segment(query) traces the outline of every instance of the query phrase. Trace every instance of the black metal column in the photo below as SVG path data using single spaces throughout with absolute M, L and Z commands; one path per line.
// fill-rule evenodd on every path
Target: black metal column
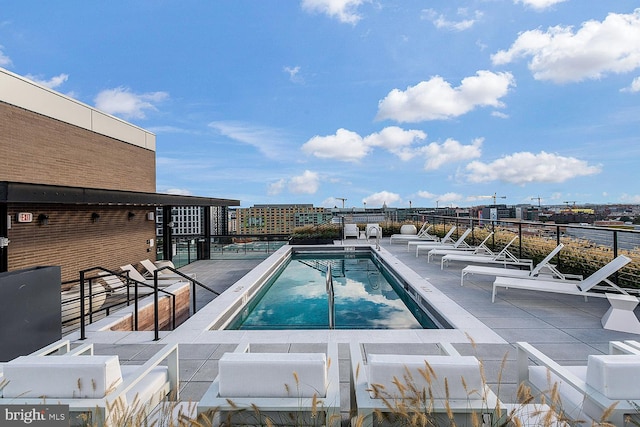
M 173 256 L 172 249 L 172 242 L 173 238 L 172 233 L 172 227 L 169 225 L 172 221 L 172 206 L 168 205 L 163 206 L 163 217 L 162 221 L 163 239 L 163 252 L 165 260 L 171 261 Z
M 200 255 L 201 259 L 207 260 L 210 259 L 211 237 L 211 207 L 206 205 L 203 209 L 203 221 L 204 239 L 204 243 L 202 252 Z
M 8 210 L 6 204 L 0 204 L 0 238 L 8 238 Z M 0 244 L 0 272 L 8 272 L 8 246 L 4 246 L 1 242 Z

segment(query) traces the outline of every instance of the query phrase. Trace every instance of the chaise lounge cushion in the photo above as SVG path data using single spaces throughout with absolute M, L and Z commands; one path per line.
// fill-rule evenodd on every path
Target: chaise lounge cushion
M 326 355 L 321 353 L 226 353 L 219 359 L 219 396 L 231 398 L 252 397 L 292 397 L 309 398 L 314 396 L 325 397 L 327 388 L 327 364 Z
M 44 397 L 65 399 L 70 398 L 102 398 L 110 391 L 120 385 L 123 381 L 118 356 L 69 356 L 62 355 L 54 357 L 21 356 L 5 364 L 3 369 L 4 379 L 8 382 L 2 392 L 3 398 L 37 398 Z
M 473 356 L 407 355 L 370 354 L 368 367 L 369 371 L 369 387 L 375 386 L 382 390 L 382 396 L 396 398 L 401 396 L 395 379 L 402 384 L 407 384 L 407 375 L 411 375 L 409 381 L 419 390 L 430 390 L 434 399 L 446 399 L 445 378 L 447 379 L 448 399 L 480 399 L 484 389 L 484 383 L 481 376 L 479 360 Z M 376 397 L 373 391 L 369 393 L 372 398 Z M 429 379 L 424 378 L 426 374 Z
M 640 399 L 640 388 L 637 381 L 640 370 L 640 355 L 589 355 L 587 365 L 586 380 L 587 384 L 594 388 L 609 399 L 616 400 L 633 400 Z

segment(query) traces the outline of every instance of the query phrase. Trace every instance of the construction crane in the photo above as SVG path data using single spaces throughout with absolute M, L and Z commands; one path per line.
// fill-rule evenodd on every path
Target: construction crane
M 496 201 L 497 198 L 504 199 L 508 198 L 505 196 L 497 196 L 497 193 L 492 194 L 494 195 L 484 196 L 476 196 L 479 198 L 489 198 L 493 199 L 493 204 L 494 206 L 497 204 Z
M 342 202 L 342 208 L 345 208 L 345 201 L 348 199 L 344 198 L 335 197 L 336 200 L 341 200 Z
M 543 199 L 539 196 L 537 197 L 532 197 L 531 200 L 537 200 L 538 202 L 538 206 L 540 209 L 541 205 L 541 199 Z

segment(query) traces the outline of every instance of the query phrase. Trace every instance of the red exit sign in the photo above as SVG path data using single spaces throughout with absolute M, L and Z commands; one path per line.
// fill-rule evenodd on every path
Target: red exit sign
M 26 212 L 22 212 L 17 214 L 17 222 L 22 223 L 29 223 L 33 221 L 33 214 L 31 213 Z

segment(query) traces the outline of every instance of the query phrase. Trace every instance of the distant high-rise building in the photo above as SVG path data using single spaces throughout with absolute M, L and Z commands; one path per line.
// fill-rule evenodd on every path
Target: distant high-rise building
M 174 206 L 171 210 L 171 216 L 170 223 L 173 236 L 196 236 L 205 234 L 205 208 L 197 206 Z M 210 208 L 210 233 L 213 235 L 225 235 L 229 233 L 228 216 L 228 208 L 221 206 L 215 206 Z M 163 209 L 159 207 L 156 211 L 156 233 L 158 237 L 163 235 L 162 225 L 163 221 Z
M 258 205 L 248 208 L 240 208 L 236 209 L 236 225 L 238 234 L 288 234 L 293 232 L 294 228 L 307 225 L 315 225 L 330 222 L 332 215 L 331 210 L 321 207 L 315 207 L 311 204 L 275 204 L 271 205 Z

